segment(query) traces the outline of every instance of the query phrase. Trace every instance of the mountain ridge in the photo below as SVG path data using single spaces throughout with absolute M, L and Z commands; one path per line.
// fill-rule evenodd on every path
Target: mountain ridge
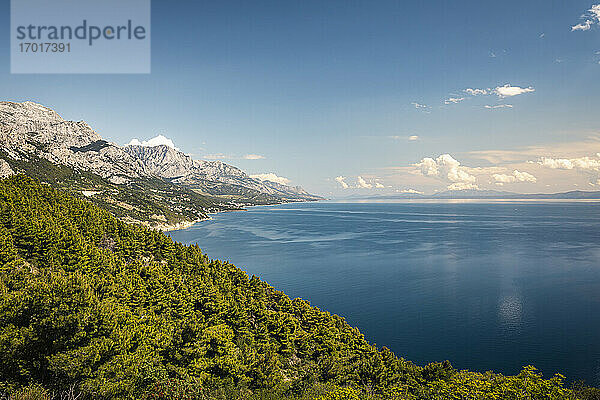
M 19 173 L 23 173 L 87 199 L 110 210 L 124 220 L 165 230 L 183 227 L 208 217 L 208 213 L 238 209 L 252 205 L 275 204 L 296 201 L 313 201 L 323 199 L 319 196 L 312 195 L 300 188 L 254 179 L 238 168 L 218 161 L 195 160 L 182 152 L 165 145 L 153 146 L 132 145 L 120 146 L 104 139 L 85 121 L 67 121 L 51 108 L 29 101 L 24 103 L 0 102 L 0 177 L 7 177 Z

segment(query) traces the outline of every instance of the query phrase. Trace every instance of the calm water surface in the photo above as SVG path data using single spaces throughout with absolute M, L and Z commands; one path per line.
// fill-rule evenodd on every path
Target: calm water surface
M 291 296 L 310 300 L 313 305 L 345 317 L 349 323 L 360 328 L 369 341 L 392 349 L 395 353 L 419 364 L 448 359 L 455 367 L 482 371 L 490 369 L 509 374 L 517 373 L 523 365 L 534 364 L 546 375 L 561 372 L 571 379 L 584 379 L 591 384 L 600 385 L 600 203 L 520 203 L 498 204 L 465 203 L 459 204 L 374 204 L 311 203 L 252 208 L 248 211 L 219 214 L 188 229 L 170 233 L 174 239 L 186 243 L 197 243 L 211 257 L 230 261 L 250 274 L 254 274 Z

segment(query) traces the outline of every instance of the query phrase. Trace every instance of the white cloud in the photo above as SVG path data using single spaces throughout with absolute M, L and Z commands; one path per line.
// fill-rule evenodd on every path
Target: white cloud
M 531 174 L 526 172 L 521 172 L 517 170 L 513 170 L 513 176 L 516 178 L 517 182 L 528 182 L 533 183 L 537 182 L 537 178 Z
M 408 137 L 396 135 L 394 136 L 388 136 L 388 138 L 396 140 L 403 140 L 405 139 L 410 141 L 414 141 L 419 140 L 419 136 L 415 135 L 409 136 Z
M 335 181 L 339 183 L 343 189 L 348 189 L 349 187 L 349 186 L 345 181 L 346 178 L 342 176 L 339 176 L 335 178 Z
M 409 194 L 424 194 L 424 192 L 413 189 L 405 189 L 403 190 L 397 190 L 398 193 Z
M 536 162 L 538 164 L 551 169 L 565 170 L 582 172 L 583 174 L 588 176 L 588 179 L 598 180 L 598 174 L 600 171 L 600 153 L 596 153 L 596 158 L 586 156 L 575 158 L 555 158 L 543 157 Z
M 586 171 L 600 171 L 600 153 L 596 155 L 599 158 L 583 157 L 570 159 L 558 158 L 558 159 L 542 157 L 537 163 L 541 165 L 553 169 L 573 170 L 574 169 Z
M 582 17 L 587 19 L 583 22 L 578 24 L 571 27 L 571 31 L 585 31 L 590 30 L 592 25 L 600 23 L 600 4 L 593 5 Z
M 290 182 L 290 180 L 284 177 L 277 176 L 276 174 L 272 173 L 265 173 L 261 174 L 256 174 L 250 175 L 251 178 L 260 180 L 261 181 L 269 181 L 277 183 L 284 185 L 288 185 Z
M 489 89 L 486 89 L 468 88 L 463 90 L 466 93 L 472 96 L 483 95 L 487 95 Z
M 446 181 L 449 183 L 448 189 L 453 190 L 460 190 L 477 188 L 476 181 L 476 177 L 468 172 L 469 168 L 461 166 L 460 162 L 455 159 L 449 154 L 444 154 L 439 156 L 435 159 L 431 158 L 425 158 L 419 163 L 413 165 L 418 168 L 418 172 L 425 176 L 436 177 Z
M 568 159 L 555 159 L 542 157 L 538 163 L 540 165 L 554 169 L 567 169 L 569 170 L 574 168 L 573 163 Z
M 452 104 L 456 104 L 466 99 L 463 97 L 457 98 L 459 97 L 451 97 L 447 99 L 443 102 L 447 105 Z
M 358 183 L 358 188 L 372 188 L 373 186 L 373 185 L 368 183 L 360 176 L 357 177 Z
M 524 182 L 534 183 L 537 182 L 537 178 L 531 174 L 526 172 L 522 172 L 514 169 L 512 175 L 502 174 L 494 174 L 493 177 L 497 184 Z
M 448 190 L 454 190 L 458 191 L 465 190 L 477 190 L 479 189 L 478 185 L 470 183 L 462 182 L 458 182 L 452 184 L 447 187 Z
M 375 183 L 375 188 L 384 188 L 386 187 L 382 184 L 378 182 Z
M 515 182 L 515 177 L 511 175 L 501 174 L 494 174 L 493 177 L 497 183 L 503 184 L 504 183 L 510 183 Z
M 571 30 L 574 31 L 586 31 L 591 29 L 591 26 L 595 23 L 591 20 L 587 20 L 583 23 L 580 23 L 571 27 Z
M 243 156 L 243 159 L 250 160 L 256 160 L 265 159 L 265 157 L 261 155 L 255 154 L 248 154 Z
M 420 110 L 427 113 L 430 113 L 430 108 L 428 105 L 422 104 L 415 102 L 410 103 L 416 108 L 414 109 Z
M 489 109 L 496 109 L 509 108 L 513 108 L 513 105 L 509 104 L 501 104 L 499 105 L 485 105 L 484 108 Z
M 512 86 L 509 84 L 505 85 L 496 87 L 494 91 L 498 96 L 502 98 L 506 97 L 510 97 L 527 93 L 534 92 L 535 90 L 532 86 L 524 88 L 517 86 Z
M 174 144 L 172 140 L 162 135 L 157 135 L 157 136 L 148 140 L 141 141 L 137 138 L 133 138 L 126 146 L 136 146 L 153 147 L 163 145 L 170 147 L 176 150 L 179 150 Z

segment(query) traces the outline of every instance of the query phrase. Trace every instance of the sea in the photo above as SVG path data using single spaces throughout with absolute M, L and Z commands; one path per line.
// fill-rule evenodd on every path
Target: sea
M 491 201 L 423 202 L 423 203 L 318 202 L 251 207 L 246 211 L 220 213 L 187 229 L 169 233 L 175 240 L 185 243 L 197 243 L 210 258 L 229 261 L 251 275 L 255 275 L 293 298 L 300 297 L 323 310 L 343 316 L 349 324 L 358 327 L 370 343 L 390 348 L 399 356 L 420 365 L 435 361 L 450 360 L 454 368 L 515 374 L 527 365 L 535 365 L 546 377 L 560 372 L 570 381 L 582 380 L 591 385 L 600 385 L 600 202 Z

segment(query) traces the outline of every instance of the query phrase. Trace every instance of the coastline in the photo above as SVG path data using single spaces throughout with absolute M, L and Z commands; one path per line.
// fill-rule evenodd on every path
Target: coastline
M 327 199 L 321 200 L 292 201 L 290 201 L 268 204 L 243 205 L 243 208 L 237 209 L 226 209 L 215 212 L 207 213 L 207 218 L 200 218 L 193 221 L 183 221 L 176 224 L 165 224 L 158 226 L 154 226 L 153 229 L 157 229 L 165 233 L 175 231 L 184 230 L 190 228 L 198 223 L 209 220 L 213 220 L 212 215 L 215 215 L 223 213 L 247 211 L 249 208 L 260 207 L 266 207 L 283 205 L 287 204 L 304 203 L 310 203 L 322 201 Z
M 207 218 L 195 219 L 197 220 L 189 221 L 184 221 L 174 224 L 157 226 L 153 229 L 157 229 L 162 232 L 167 232 L 179 230 L 183 230 L 191 227 L 197 223 L 205 220 L 209 220 L 212 219 L 209 215 Z

